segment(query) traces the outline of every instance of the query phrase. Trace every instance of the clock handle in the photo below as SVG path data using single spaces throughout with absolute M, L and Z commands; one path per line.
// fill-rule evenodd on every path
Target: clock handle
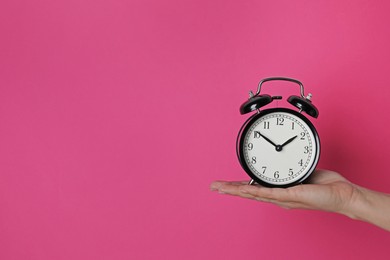
M 259 82 L 257 91 L 255 95 L 256 96 L 260 94 L 262 84 L 269 81 L 289 81 L 298 84 L 300 87 L 300 93 L 302 98 L 305 98 L 304 92 L 304 88 L 302 83 L 301 82 L 297 80 L 292 78 L 282 77 L 268 77 L 270 78 L 265 78 L 263 79 Z

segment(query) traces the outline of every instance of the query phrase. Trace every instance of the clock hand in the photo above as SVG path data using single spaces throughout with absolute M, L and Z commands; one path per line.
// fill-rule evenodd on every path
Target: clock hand
M 268 138 L 260 133 L 259 132 L 260 136 L 261 136 L 267 141 L 271 144 L 276 147 L 277 145 L 272 141 Z
M 283 147 L 291 142 L 296 138 L 297 138 L 297 135 L 291 138 L 281 145 L 281 147 Z

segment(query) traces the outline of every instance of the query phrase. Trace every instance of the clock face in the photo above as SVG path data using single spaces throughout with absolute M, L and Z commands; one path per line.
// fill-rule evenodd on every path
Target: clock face
M 309 176 L 314 170 L 319 158 L 319 140 L 317 132 L 310 121 L 295 111 L 288 109 L 273 109 L 265 110 L 254 116 L 244 128 L 240 141 L 240 159 L 244 168 L 253 179 L 261 184 L 277 186 L 287 186 L 301 182 Z

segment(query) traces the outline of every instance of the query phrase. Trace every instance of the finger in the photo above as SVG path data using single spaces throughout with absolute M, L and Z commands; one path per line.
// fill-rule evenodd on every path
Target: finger
M 220 187 L 227 184 L 237 186 L 241 185 L 245 185 L 248 184 L 249 181 L 215 181 L 211 183 L 210 188 L 213 191 L 219 190 Z
M 222 194 L 226 194 L 235 196 L 239 196 L 245 198 L 255 199 L 255 197 L 250 194 L 241 192 L 241 187 L 247 186 L 248 185 L 247 182 L 219 182 L 218 184 L 217 191 Z
M 224 194 L 245 198 L 268 203 L 271 203 L 286 209 L 299 208 L 307 208 L 304 204 L 298 201 L 293 200 L 294 196 L 291 196 L 291 192 L 285 189 L 281 188 L 268 188 L 258 185 L 248 185 L 247 182 L 235 182 L 220 181 L 212 183 L 219 189 L 217 189 L 219 193 Z
M 274 204 L 282 208 L 287 209 L 302 209 L 305 207 L 301 205 L 302 204 L 291 202 L 275 202 Z
M 272 199 L 261 197 L 253 197 L 253 199 L 259 201 L 267 203 L 271 203 L 277 206 L 287 209 L 308 209 L 310 208 L 306 205 L 299 202 L 291 201 L 283 201 Z
M 247 182 L 235 182 L 219 181 L 215 182 L 211 185 L 211 189 L 218 191 L 220 193 L 243 197 L 256 199 L 261 201 L 270 202 L 280 200 L 281 195 L 272 190 L 279 190 L 279 189 L 269 188 L 264 187 L 259 185 L 248 185 Z M 280 189 L 280 192 L 283 192 L 284 189 Z
M 233 195 L 237 195 L 239 192 L 240 194 L 240 187 L 243 186 L 247 185 L 248 184 L 244 184 L 237 182 L 220 182 L 217 189 L 220 193 L 227 193 Z
M 241 192 L 249 194 L 257 198 L 259 198 L 276 201 L 283 202 L 295 202 L 299 201 L 298 193 L 295 191 L 294 187 L 292 188 L 269 188 L 261 186 L 242 186 L 241 188 Z

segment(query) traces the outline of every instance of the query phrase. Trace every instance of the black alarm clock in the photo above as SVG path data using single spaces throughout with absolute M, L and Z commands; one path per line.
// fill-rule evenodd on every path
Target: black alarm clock
M 314 126 L 303 113 L 315 118 L 319 115 L 318 109 L 312 104 L 310 93 L 305 97 L 303 84 L 299 81 L 295 79 L 283 77 L 271 77 L 263 79 L 259 82 L 256 94 L 250 91 L 248 100 L 241 105 L 240 110 L 240 114 L 254 113 L 243 125 L 240 130 L 237 138 L 236 147 L 238 159 L 242 167 L 251 178 L 250 184 L 258 184 L 269 187 L 289 187 L 301 183 L 309 177 L 314 171 L 318 163 L 320 154 L 320 141 L 318 133 Z M 281 107 L 275 108 L 261 109 L 276 99 L 282 99 L 282 96 L 272 96 L 265 94 L 260 95 L 262 84 L 269 81 L 288 81 L 298 84 L 300 88 L 300 96 L 291 95 L 287 100 L 295 109 Z

